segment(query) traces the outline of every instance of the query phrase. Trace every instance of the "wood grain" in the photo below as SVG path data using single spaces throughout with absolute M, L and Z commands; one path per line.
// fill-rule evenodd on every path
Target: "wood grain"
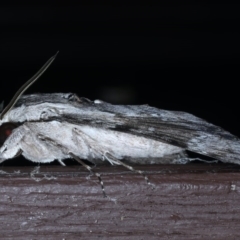
M 119 167 L 102 166 L 94 169 L 102 175 L 108 197 L 104 199 L 97 179 L 82 168 L 77 166 L 66 167 L 58 166 L 41 166 L 40 169 L 31 167 L 1 167 L 0 172 L 0 239 L 97 239 L 209 239 L 238 239 L 240 235 L 240 166 L 219 164 L 190 164 L 188 165 L 173 165 L 135 166 L 135 168 L 145 170 L 151 182 L 155 185 L 154 189 L 147 185 L 142 176 L 133 173 Z

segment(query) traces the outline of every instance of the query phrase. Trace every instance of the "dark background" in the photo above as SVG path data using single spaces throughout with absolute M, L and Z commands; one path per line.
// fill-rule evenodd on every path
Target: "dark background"
M 53 64 L 41 78 L 26 93 L 63 92 L 74 92 L 91 100 L 98 99 L 120 104 L 148 104 L 163 109 L 187 111 L 218 125 L 240 137 L 239 96 L 239 69 L 240 59 L 239 4 L 225 4 L 183 3 L 172 1 L 165 3 L 150 2 L 143 4 L 137 3 L 121 4 L 89 2 L 85 4 L 64 4 L 60 2 L 56 5 L 1 5 L 0 10 L 0 66 L 1 72 L 0 99 L 7 103 L 22 84 L 27 80 L 53 55 L 59 50 L 59 55 Z

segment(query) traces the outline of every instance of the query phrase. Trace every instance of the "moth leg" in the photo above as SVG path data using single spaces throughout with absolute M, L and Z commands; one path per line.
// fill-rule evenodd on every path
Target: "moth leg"
M 104 183 L 103 182 L 100 174 L 93 171 L 91 167 L 83 162 L 79 157 L 74 154 L 70 152 L 69 151 L 69 155 L 73 158 L 84 167 L 92 174 L 95 175 L 98 179 L 101 186 L 104 197 L 107 197 L 104 186 Z
M 107 151 L 105 153 L 99 149 L 98 148 L 98 152 L 96 152 L 96 149 L 92 149 L 91 146 L 92 145 L 94 146 L 95 144 L 94 139 L 88 136 L 80 130 L 76 128 L 73 129 L 74 136 L 76 135 L 77 137 L 76 142 L 82 140 L 80 141 L 84 140 L 84 142 L 88 148 L 89 154 L 90 152 L 89 156 L 92 156 L 95 152 L 97 156 L 102 156 L 102 161 L 106 160 L 112 165 L 116 164 L 117 165 L 121 165 L 125 167 L 131 171 L 141 175 L 143 176 L 148 185 L 151 185 L 153 189 L 154 187 L 155 186 L 151 183 L 150 183 L 149 179 L 145 174 L 143 171 L 134 169 L 133 167 L 122 162 L 113 156 Z
M 73 136 L 73 140 L 77 146 L 86 146 L 87 149 L 89 154 L 88 155 L 88 159 L 90 162 L 95 164 L 95 160 L 94 162 L 95 156 L 97 156 L 102 155 L 93 148 L 90 146 L 94 146 L 95 145 L 95 141 L 90 137 L 84 133 L 80 130 L 76 128 L 73 128 L 72 130 Z
M 87 146 L 89 154 L 90 160 L 90 162 L 94 163 L 93 158 L 94 160 L 94 151 L 91 147 L 89 143 L 89 141 L 93 141 L 89 137 L 83 134 L 79 129 L 75 128 L 73 128 L 72 133 L 73 131 L 73 136 L 76 137 L 75 142 L 76 140 L 76 144 L 80 142 L 78 141 L 84 141 L 84 144 Z M 71 156 L 82 165 L 93 174 L 97 177 L 101 186 L 103 193 L 104 197 L 108 197 L 107 196 L 105 192 L 104 184 L 103 182 L 100 174 L 93 171 L 91 167 L 87 165 L 78 157 L 72 153 L 69 153 L 73 155 Z M 87 137 L 89 138 L 87 142 Z
M 11 157 L 13 159 L 13 158 L 16 158 L 22 154 L 23 151 L 22 150 L 20 147 L 14 155 L 12 155 L 12 157 Z M 0 161 L 0 163 L 3 161 Z M 0 159 L 1 160 L 1 159 Z
M 154 185 L 149 181 L 149 179 L 144 172 L 144 171 L 134 169 L 133 167 L 121 161 L 116 158 L 111 154 L 109 152 L 105 152 L 104 157 L 112 164 L 122 165 L 123 166 L 131 171 L 141 175 L 143 176 L 148 185 L 151 185 L 152 189 L 154 189 Z
M 38 137 L 39 138 L 45 141 L 46 141 L 50 144 L 59 148 L 59 147 L 64 150 L 65 153 L 73 158 L 84 167 L 92 174 L 96 176 L 98 179 L 102 189 L 103 195 L 105 197 L 107 197 L 105 190 L 103 180 L 102 182 L 101 176 L 100 174 L 93 171 L 91 167 L 86 164 L 77 156 L 71 152 L 64 146 L 61 144 L 60 144 L 54 140 L 48 137 L 44 136 L 41 134 L 39 134 Z M 63 166 L 67 166 L 60 160 L 57 160 L 61 163 L 59 164 L 63 163 Z
M 15 158 L 21 155 L 23 151 L 22 151 L 21 147 L 13 158 Z
M 60 164 L 60 165 L 65 166 L 67 165 L 61 160 L 59 158 L 58 161 Z

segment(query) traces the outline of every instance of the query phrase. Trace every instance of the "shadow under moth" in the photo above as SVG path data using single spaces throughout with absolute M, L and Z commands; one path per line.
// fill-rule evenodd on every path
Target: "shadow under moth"
M 134 169 L 130 164 L 185 163 L 192 160 L 188 156 L 187 151 L 193 152 L 214 158 L 223 162 L 240 164 L 240 140 L 225 130 L 190 114 L 183 112 L 162 110 L 146 105 L 115 105 L 99 100 L 91 101 L 85 98 L 78 97 L 75 93 L 66 93 L 38 94 L 22 95 L 27 88 L 39 78 L 55 59 L 57 54 L 48 60 L 42 68 L 18 90 L 11 101 L 2 111 L 0 117 L 0 162 L 13 158 L 21 154 L 30 161 L 40 163 L 47 163 L 57 160 L 64 166 L 63 159 L 73 158 L 98 177 L 105 195 L 104 189 L 100 174 L 94 172 L 83 160 L 87 160 L 94 164 L 106 161 L 113 165 L 122 165 L 133 171 L 142 174 L 149 184 L 147 176 L 141 171 Z

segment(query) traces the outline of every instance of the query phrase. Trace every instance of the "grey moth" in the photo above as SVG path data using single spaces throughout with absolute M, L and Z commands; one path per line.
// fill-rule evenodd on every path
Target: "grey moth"
M 2 111 L 0 117 L 0 162 L 13 158 L 21 154 L 30 161 L 40 163 L 47 163 L 57 160 L 64 166 L 64 159 L 71 158 L 75 159 L 90 171 L 93 170 L 81 160 L 87 160 L 95 164 L 106 161 L 113 165 L 123 165 L 131 170 L 135 171 L 129 164 L 185 163 L 190 160 L 186 151 L 194 152 L 203 155 L 225 162 L 240 164 L 240 140 L 225 130 L 188 113 L 182 112 L 162 110 L 146 105 L 115 105 L 99 100 L 91 101 L 71 93 L 33 94 L 23 95 L 24 91 L 37 80 L 55 59 L 56 55 L 49 59 L 43 67 L 29 80 L 20 88 L 11 101 Z

